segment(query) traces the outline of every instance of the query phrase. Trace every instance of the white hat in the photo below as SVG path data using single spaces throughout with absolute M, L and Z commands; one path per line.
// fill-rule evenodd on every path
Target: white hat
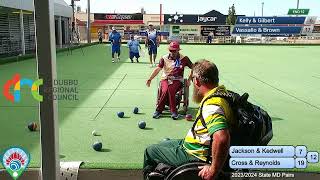
M 135 34 L 134 39 L 137 40 L 138 38 L 137 34 L 136 36 Z
M 153 24 L 151 23 L 149 23 L 148 26 L 153 26 Z
M 115 30 L 117 29 L 114 27 L 112 27 L 113 32 Z

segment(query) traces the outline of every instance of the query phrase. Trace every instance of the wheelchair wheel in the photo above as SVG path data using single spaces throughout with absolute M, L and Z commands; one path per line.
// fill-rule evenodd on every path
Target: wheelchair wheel
M 188 110 L 189 102 L 189 86 L 186 86 L 187 82 L 187 79 L 184 79 L 183 88 L 183 108 L 184 114 L 187 114 Z
M 182 92 L 180 91 L 179 90 L 175 96 L 176 102 L 176 108 L 178 111 L 180 107 L 180 103 L 182 99 Z
M 201 180 L 201 179 L 198 175 L 199 171 L 200 171 L 198 167 L 201 166 L 208 165 L 207 163 L 201 162 L 193 162 L 195 163 L 190 163 L 182 165 L 175 169 L 167 176 L 165 180 Z
M 190 163 L 180 166 L 172 171 L 165 179 L 166 180 L 202 180 L 202 178 L 198 176 L 198 174 L 200 171 L 199 166 L 202 166 L 209 165 L 209 164 L 202 162 L 192 162 L 194 163 Z M 231 180 L 230 175 L 229 173 L 221 172 L 220 172 L 218 176 L 214 179 L 217 180 Z
M 156 108 L 158 106 L 159 102 L 159 97 L 161 93 L 160 82 L 158 88 L 157 93 L 156 104 Z

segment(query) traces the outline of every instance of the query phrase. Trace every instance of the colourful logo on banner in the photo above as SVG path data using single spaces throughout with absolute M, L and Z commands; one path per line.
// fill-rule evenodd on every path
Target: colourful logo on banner
M 16 102 L 20 102 L 21 98 L 21 92 L 20 94 L 21 88 L 21 87 L 26 85 L 30 87 L 31 89 L 31 93 L 34 99 L 40 102 L 44 101 L 43 100 L 43 96 L 41 96 L 38 92 L 38 90 L 39 86 L 43 84 L 43 80 L 41 79 L 34 81 L 30 79 L 21 79 L 19 74 L 15 74 L 13 78 L 10 80 L 8 80 L 4 86 L 3 93 L 7 100 L 11 101 L 12 103 Z M 13 86 L 14 88 L 13 96 L 10 92 L 10 87 Z
M 29 153 L 20 148 L 17 147 L 13 147 L 13 148 L 8 149 L 4 154 L 2 158 L 2 163 L 4 167 L 14 180 L 18 179 L 28 167 L 30 161 L 30 157 Z

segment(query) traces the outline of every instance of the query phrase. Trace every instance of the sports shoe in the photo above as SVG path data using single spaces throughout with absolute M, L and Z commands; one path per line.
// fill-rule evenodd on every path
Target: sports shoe
M 153 114 L 153 118 L 155 119 L 159 119 L 161 115 L 161 113 L 157 111 Z
M 179 114 L 175 113 L 172 113 L 171 117 L 173 120 L 177 120 L 179 118 Z
M 113 58 L 112 61 L 113 64 L 115 62 Z

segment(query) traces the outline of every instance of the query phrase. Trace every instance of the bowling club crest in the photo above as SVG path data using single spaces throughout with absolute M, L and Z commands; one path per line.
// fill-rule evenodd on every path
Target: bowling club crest
M 17 180 L 23 173 L 27 168 L 29 164 L 30 160 L 30 156 L 29 153 L 21 148 L 17 147 L 13 147 L 11 148 L 6 150 L 1 158 L 2 165 L 11 176 L 14 180 Z

